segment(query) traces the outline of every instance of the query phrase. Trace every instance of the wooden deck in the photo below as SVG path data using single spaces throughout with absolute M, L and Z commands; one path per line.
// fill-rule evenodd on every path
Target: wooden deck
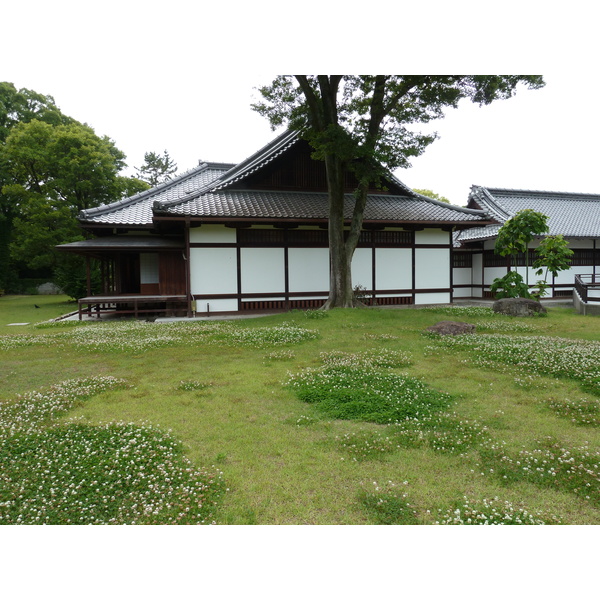
M 132 294 L 130 295 L 102 295 L 85 297 L 78 300 L 78 308 L 79 320 L 82 320 L 84 314 L 100 318 L 103 315 L 133 315 L 136 319 L 141 315 L 152 313 L 167 313 L 171 311 L 178 311 L 187 310 L 187 295 L 146 295 Z

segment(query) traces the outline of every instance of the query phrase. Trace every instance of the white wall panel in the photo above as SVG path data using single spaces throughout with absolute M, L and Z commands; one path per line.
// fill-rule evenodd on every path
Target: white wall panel
M 407 248 L 378 248 L 376 251 L 376 287 L 378 290 L 391 289 L 412 289 L 412 250 Z
M 447 232 L 440 229 L 426 229 L 415 232 L 415 244 L 441 244 L 450 245 L 450 232 Z
M 288 252 L 289 278 L 289 282 L 290 292 L 298 292 L 323 291 L 329 289 L 329 250 L 326 248 L 290 248 Z
M 415 251 L 415 285 L 416 289 L 438 288 L 446 288 L 450 286 L 450 249 L 418 248 Z
M 450 293 L 416 293 L 415 296 L 415 304 L 419 305 L 422 304 L 441 304 L 450 303 Z
M 228 294 L 237 293 L 237 264 L 235 248 L 190 248 L 191 294 Z
M 270 293 L 279 292 L 283 293 L 285 290 L 285 279 L 284 248 L 243 248 L 241 251 L 241 275 L 242 293 Z
M 466 284 L 471 284 L 471 278 L 472 268 L 453 268 L 453 282 L 455 285 Z
M 352 265 L 352 286 L 354 287 L 360 285 L 364 288 L 371 289 L 372 285 L 372 250 L 369 248 L 357 248 L 353 256 Z
M 503 277 L 506 275 L 507 271 L 506 267 L 485 267 L 485 285 L 491 285 L 494 279 Z
M 236 230 L 231 228 L 227 228 L 223 225 L 203 225 L 200 227 L 190 229 L 190 243 L 236 243 Z
M 158 253 L 140 253 L 140 284 L 159 284 L 159 266 Z

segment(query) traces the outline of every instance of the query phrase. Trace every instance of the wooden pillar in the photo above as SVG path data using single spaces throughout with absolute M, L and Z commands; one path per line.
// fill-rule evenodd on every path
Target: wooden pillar
M 187 303 L 187 317 L 192 318 L 192 297 L 191 288 L 190 245 L 190 220 L 187 216 L 185 223 L 184 235 L 185 239 L 185 277 L 186 279 L 185 284 Z
M 91 296 L 91 274 L 90 261 L 90 257 L 86 255 L 86 278 L 87 296 Z

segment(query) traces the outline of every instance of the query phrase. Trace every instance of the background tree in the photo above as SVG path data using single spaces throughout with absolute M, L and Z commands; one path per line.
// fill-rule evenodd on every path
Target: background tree
M 16 275 L 20 268 L 40 269 L 49 274 L 67 259 L 53 248 L 59 244 L 83 239 L 83 233 L 77 222 L 78 211 L 116 200 L 149 187 L 145 182 L 118 174 L 125 168 L 125 156 L 108 137 L 98 137 L 92 128 L 62 114 L 50 96 L 44 96 L 28 90 L 16 90 L 12 84 L 1 83 L 0 91 L 0 286 L 9 289 L 16 287 Z
M 546 236 L 541 242 L 539 246 L 536 250 L 537 257 L 533 265 L 537 270 L 535 274 L 539 276 L 543 274 L 543 278 L 536 283 L 539 297 L 544 296 L 546 290 L 549 285 L 547 281 L 548 272 L 555 278 L 560 271 L 569 269 L 574 252 L 568 247 L 568 241 L 564 239 L 562 235 Z
M 388 76 L 298 75 L 277 77 L 270 85 L 258 88 L 263 100 L 253 105 L 254 109 L 268 118 L 273 128 L 285 124 L 300 131 L 313 147 L 313 157 L 325 162 L 329 201 L 329 228 L 330 282 L 329 296 L 324 308 L 354 306 L 351 271 L 351 262 L 361 231 L 368 190 L 374 186 L 380 186 L 387 172 L 400 167 L 408 167 L 410 158 L 421 154 L 437 135 L 424 135 L 414 131 L 412 126 L 443 117 L 446 107 L 456 108 L 461 99 L 466 98 L 481 105 L 512 96 L 521 82 L 534 89 L 545 85 L 541 76 Z M 353 214 L 349 228 L 345 233 L 344 212 L 345 192 L 344 171 L 351 171 L 359 182 L 353 192 Z
M 144 154 L 145 164 L 141 167 L 136 169 L 139 179 L 147 182 L 152 187 L 164 182 L 170 180 L 177 171 L 177 165 L 168 154 L 166 149 L 162 156 L 153 152 L 148 152 Z
M 531 209 L 524 209 L 516 213 L 516 215 L 507 220 L 500 229 L 495 244 L 495 252 L 503 256 L 512 256 L 515 269 L 517 265 L 517 255 L 522 252 L 525 256 L 526 276 L 526 283 L 529 284 L 529 244 L 533 239 L 535 235 L 542 235 L 548 232 L 547 216 Z
M 511 256 L 514 269 L 501 278 L 495 278 L 490 290 L 498 297 L 531 297 L 528 275 L 529 269 L 529 244 L 536 235 L 543 235 L 549 231 L 546 215 L 529 209 L 525 209 L 520 211 L 500 228 L 495 245 L 495 252 L 503 256 Z M 536 296 L 542 297 L 548 287 L 547 278 L 549 272 L 555 277 L 562 270 L 569 269 L 573 251 L 568 248 L 568 242 L 560 235 L 544 237 L 535 251 L 537 256 L 533 264 L 538 276 L 544 274 L 544 278 L 536 282 L 537 289 Z M 525 255 L 526 275 L 526 282 L 516 270 L 517 256 L 521 253 Z
M 436 200 L 442 202 L 450 204 L 450 200 L 447 198 L 436 193 L 431 190 L 427 189 L 417 189 L 415 188 L 412 190 L 422 195 Z
M 24 88 L 17 90 L 13 84 L 8 82 L 0 82 L 0 288 L 8 290 L 15 286 L 18 275 L 15 265 L 11 259 L 9 247 L 12 239 L 14 218 L 19 214 L 19 202 L 23 200 L 19 193 L 15 194 L 10 191 L 5 193 L 3 190 L 15 183 L 15 177 L 3 155 L 2 149 L 7 138 L 15 126 L 21 123 L 28 123 L 34 119 L 51 125 L 68 124 L 74 120 L 62 114 L 51 96 L 46 96 Z

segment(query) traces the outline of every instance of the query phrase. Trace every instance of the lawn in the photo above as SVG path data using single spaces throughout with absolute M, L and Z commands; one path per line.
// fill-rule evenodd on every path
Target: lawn
M 551 308 L 545 318 L 511 319 L 480 308 L 378 309 L 295 312 L 239 321 L 164 324 L 126 321 L 103 324 L 34 325 L 67 306 L 65 297 L 0 297 L 0 453 L 10 467 L 0 479 L 0 522 L 55 522 L 275 524 L 381 524 L 537 523 L 600 524 L 600 319 L 578 315 L 568 308 Z M 477 324 L 477 334 L 449 340 L 424 334 L 426 327 L 448 318 Z M 8 327 L 14 321 L 33 324 Z

